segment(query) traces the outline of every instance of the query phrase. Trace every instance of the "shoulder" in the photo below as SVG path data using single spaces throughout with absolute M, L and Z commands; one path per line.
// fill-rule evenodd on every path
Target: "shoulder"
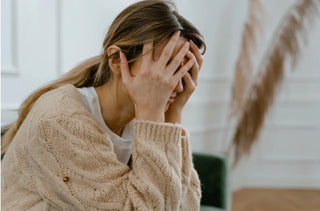
M 49 118 L 57 116 L 71 116 L 75 114 L 84 114 L 88 115 L 89 112 L 86 107 L 82 97 L 76 87 L 70 84 L 67 84 L 47 92 L 42 95 L 35 103 L 32 109 L 31 113 L 35 113 L 38 115 L 40 115 L 39 118 Z
M 35 103 L 30 111 L 26 120 L 30 125 L 35 123 L 38 125 L 32 125 L 35 127 L 43 124 L 41 123 L 55 122 L 60 124 L 67 128 L 72 124 L 72 122 L 85 128 L 90 127 L 94 128 L 104 134 L 102 127 L 98 122 L 92 115 L 87 108 L 83 99 L 80 93 L 74 85 L 68 84 L 47 92 L 40 97 Z
M 56 89 L 50 91 L 44 94 L 39 98 L 30 112 L 30 116 L 29 119 L 33 119 L 33 122 L 37 122 L 37 127 L 42 131 L 62 131 L 71 133 L 76 136 L 80 135 L 91 136 L 94 134 L 99 134 L 105 136 L 105 132 L 99 123 L 92 115 L 88 110 L 82 97 L 80 93 L 75 86 L 69 84 L 60 87 Z

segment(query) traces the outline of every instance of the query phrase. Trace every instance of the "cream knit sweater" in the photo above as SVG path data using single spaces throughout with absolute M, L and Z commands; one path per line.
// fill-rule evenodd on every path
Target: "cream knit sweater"
M 132 162 L 130 167 L 118 161 L 114 152 L 111 141 L 100 125 L 93 117 L 86 108 L 80 94 L 74 86 L 66 85 L 42 95 L 29 113 L 12 142 L 2 162 L 2 210 L 186 210 L 190 211 L 199 210 L 201 193 L 198 176 L 193 167 L 192 158 L 188 136 L 182 136 L 182 127 L 176 124 L 158 123 L 147 121 L 134 121 L 134 142 L 132 150 Z

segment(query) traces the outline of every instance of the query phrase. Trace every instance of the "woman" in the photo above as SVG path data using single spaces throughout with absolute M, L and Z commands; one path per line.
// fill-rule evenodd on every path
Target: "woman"
M 198 49 L 205 46 L 202 37 L 196 28 L 176 12 L 165 1 L 149 0 L 133 4 L 118 15 L 112 24 L 103 43 L 103 53 L 80 64 L 60 79 L 33 93 L 22 105 L 19 111 L 19 118 L 3 139 L 2 150 L 6 153 L 2 162 L 2 210 L 192 210 L 199 210 L 201 192 L 198 177 L 193 167 L 188 132 L 180 126 L 182 110 L 197 84 L 198 74 L 203 59 Z

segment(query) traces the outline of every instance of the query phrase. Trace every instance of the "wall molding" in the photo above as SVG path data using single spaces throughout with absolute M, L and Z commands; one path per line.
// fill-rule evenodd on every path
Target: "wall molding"
M 226 126 L 221 125 L 217 126 L 216 125 L 214 126 L 210 126 L 202 128 L 198 128 L 192 127 L 188 128 L 188 129 L 190 133 L 190 134 L 194 135 L 205 134 L 216 132 L 227 131 L 231 128 L 231 126 L 225 125 Z
M 285 155 L 280 152 L 269 152 L 264 150 L 265 146 L 269 143 L 259 141 L 257 148 L 258 153 L 257 157 L 258 157 L 259 162 L 263 163 L 274 164 L 292 164 L 296 165 L 315 164 L 320 165 L 320 154 L 313 154 L 315 153 L 309 154 L 301 154 L 297 155 L 294 153 L 287 154 Z M 272 124 L 268 126 L 270 127 L 265 127 L 265 129 L 272 129 L 272 131 L 286 130 L 297 131 L 301 132 L 302 131 L 311 131 L 314 133 L 309 133 L 312 140 L 313 145 L 316 138 L 317 134 L 320 134 L 320 125 L 306 124 L 299 125 L 291 124 Z M 299 147 L 297 140 L 293 143 L 293 146 L 288 145 L 288 151 L 292 147 L 296 148 Z M 307 144 L 306 148 L 308 149 L 309 146 Z
M 295 76 L 285 73 L 284 80 L 283 82 L 286 83 L 286 82 L 293 83 L 303 83 L 307 82 L 312 83 L 319 83 L 319 74 L 308 74 Z M 234 79 L 233 78 L 233 73 L 229 75 L 219 75 L 211 76 L 215 74 L 213 71 L 212 74 L 204 74 L 199 76 L 199 81 L 205 82 L 215 82 L 228 83 L 232 83 Z
M 276 130 L 320 130 L 320 125 L 306 124 L 302 124 L 300 125 L 287 123 L 283 124 L 275 123 L 271 123 L 263 125 L 262 130 L 271 130 L 269 129 Z M 222 124 L 218 125 L 211 125 L 204 127 L 199 128 L 195 127 L 190 127 L 188 128 L 190 132 L 190 133 L 197 134 L 201 133 L 205 134 L 215 132 L 220 132 L 225 130 L 229 131 L 233 129 L 235 129 L 235 125 L 229 124 Z
M 297 188 L 320 189 L 320 182 L 319 178 L 309 177 L 311 178 L 299 178 L 289 177 L 292 175 L 284 175 L 286 176 L 278 177 L 271 177 L 263 176 L 265 177 L 253 176 L 234 176 L 232 181 L 231 184 L 232 191 L 236 191 L 243 188 Z
M 288 129 L 291 130 L 320 130 L 320 125 L 308 124 L 293 124 L 288 122 L 286 123 L 268 123 L 263 126 L 265 129 L 280 130 Z
M 62 15 L 61 9 L 62 11 L 61 0 L 56 0 L 56 6 L 55 10 L 56 10 L 55 14 L 56 22 L 56 59 L 57 60 L 56 65 L 56 70 L 57 76 L 59 76 L 63 75 L 62 66 L 62 28 L 61 30 L 62 24 L 62 19 L 61 15 Z
M 1 107 L 1 112 L 6 111 L 17 111 L 19 108 L 21 104 L 20 102 L 20 104 L 16 102 L 12 103 L 3 104 L 2 102 Z
M 288 163 L 293 164 L 291 163 L 300 164 L 319 164 L 320 162 L 320 156 L 298 156 L 300 157 L 287 156 L 273 155 L 271 156 L 269 155 L 264 154 L 260 156 L 260 160 L 267 163 L 280 163 L 278 162 L 284 163 Z
M 286 106 L 291 105 L 306 104 L 310 105 L 311 104 L 319 104 L 320 106 L 320 96 L 315 95 L 313 99 L 307 98 L 308 99 L 298 98 L 294 98 L 288 99 L 290 98 L 282 99 L 281 98 L 275 99 L 275 100 L 273 105 L 277 105 L 277 106 L 281 105 Z M 205 104 L 209 106 L 224 106 L 224 108 L 226 104 L 230 104 L 230 100 L 232 99 L 228 100 L 227 98 L 220 100 L 212 100 L 207 98 L 194 96 L 195 97 L 192 96 L 189 101 L 188 104 L 200 105 Z
M 20 73 L 17 65 L 3 65 L 5 66 L 1 67 L 1 75 L 6 76 L 15 75 L 19 75 Z
M 7 23 L 11 26 L 10 30 L 11 40 L 10 46 L 11 50 L 11 57 L 12 59 L 10 64 L 4 64 L 1 68 L 1 75 L 19 75 L 19 69 L 18 40 L 18 34 L 17 7 L 17 1 L 15 0 L 10 0 L 12 1 L 7 1 L 8 4 L 10 4 L 11 23 Z

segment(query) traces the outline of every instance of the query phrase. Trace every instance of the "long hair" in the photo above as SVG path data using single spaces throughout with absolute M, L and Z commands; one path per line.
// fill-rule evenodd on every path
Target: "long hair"
M 141 56 L 142 52 L 143 44 L 150 41 L 154 42 L 156 47 L 157 43 L 171 36 L 176 30 L 180 30 L 183 37 L 194 42 L 198 47 L 203 49 L 204 54 L 206 47 L 202 36 L 199 32 L 192 24 L 176 12 L 174 4 L 165 1 L 157 0 L 145 0 L 133 4 L 125 9 L 115 18 L 108 31 L 103 42 L 103 52 L 99 55 L 88 59 L 84 61 L 79 65 L 72 69 L 60 78 L 37 90 L 33 93 L 24 101 L 19 109 L 17 121 L 11 127 L 2 139 L 2 153 L 5 153 L 8 147 L 33 105 L 42 94 L 66 84 L 71 84 L 78 88 L 91 86 L 96 87 L 101 86 L 110 79 L 111 73 L 108 63 L 109 58 L 115 58 L 119 57 L 119 52 L 108 56 L 107 49 L 112 45 L 118 46 L 126 55 L 130 64 Z

